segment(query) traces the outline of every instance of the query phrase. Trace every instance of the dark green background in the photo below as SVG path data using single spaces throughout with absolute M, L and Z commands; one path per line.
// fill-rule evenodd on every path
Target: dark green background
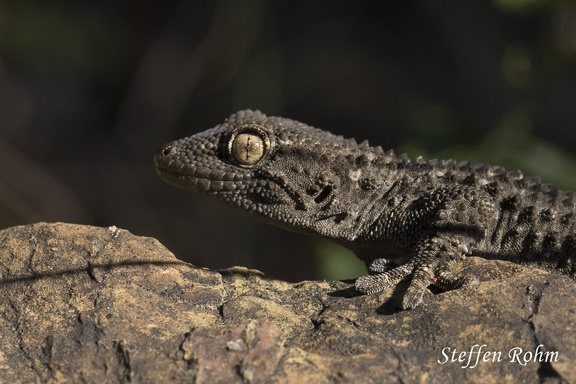
M 0 227 L 43 221 L 63 221 L 125 228 L 136 234 L 157 237 L 180 258 L 213 269 L 242 264 L 291 281 L 321 277 L 351 278 L 360 272 L 348 263 L 355 260 L 329 244 L 268 227 L 201 196 L 194 196 L 165 185 L 154 173 L 151 156 L 165 142 L 210 128 L 238 109 L 259 109 L 268 114 L 290 117 L 343 135 L 428 158 L 450 157 L 503 165 L 560 184 L 564 188 L 576 188 L 576 3 L 569 1 L 518 0 L 374 1 L 253 1 L 135 0 L 82 1 L 0 0 Z

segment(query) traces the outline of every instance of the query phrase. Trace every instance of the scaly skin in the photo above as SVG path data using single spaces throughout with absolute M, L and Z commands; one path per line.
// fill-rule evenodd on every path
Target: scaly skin
M 533 178 L 524 178 L 520 172 L 507 172 L 501 167 L 471 164 L 467 162 L 410 160 L 403 156 L 332 134 L 289 119 L 267 116 L 258 111 L 246 110 L 232 115 L 223 123 L 209 130 L 171 143 L 163 147 L 155 157 L 155 166 L 159 176 L 172 185 L 191 191 L 203 192 L 272 224 L 297 232 L 316 234 L 345 246 L 370 265 L 371 274 L 357 279 L 355 287 L 360 293 L 373 294 L 409 278 L 409 285 L 400 305 L 405 310 L 419 305 L 426 287 L 432 283 L 444 289 L 458 288 L 478 282 L 474 276 L 461 276 L 452 272 L 453 263 L 469 255 L 538 265 L 570 275 L 576 276 L 575 193 L 560 190 Z

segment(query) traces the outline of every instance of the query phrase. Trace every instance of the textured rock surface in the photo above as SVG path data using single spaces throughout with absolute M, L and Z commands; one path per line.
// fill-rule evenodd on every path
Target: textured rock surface
M 502 262 L 470 258 L 466 268 L 477 269 L 485 281 L 470 288 L 429 296 L 415 311 L 396 310 L 397 292 L 386 292 L 379 296 L 356 296 L 347 282 L 306 282 L 291 284 L 266 277 L 260 272 L 237 267 L 217 272 L 198 268 L 179 261 L 154 239 L 135 236 L 124 230 L 65 224 L 37 224 L 0 231 L 1 302 L 0 307 L 0 382 L 87 382 L 91 383 L 150 382 L 246 383 L 419 382 L 576 382 L 576 283 L 567 277 Z M 501 352 L 502 362 L 479 362 L 475 368 L 460 368 L 469 362 L 444 362 L 443 348 L 468 352 L 476 344 L 487 344 L 482 351 Z M 508 352 L 516 347 L 535 353 L 539 344 L 543 352 L 558 352 L 558 361 L 511 363 Z M 540 359 L 554 360 L 552 355 L 541 354 Z

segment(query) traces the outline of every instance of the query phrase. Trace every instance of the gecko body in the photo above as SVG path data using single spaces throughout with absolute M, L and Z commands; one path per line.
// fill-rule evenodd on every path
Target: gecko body
M 453 271 L 453 264 L 470 255 L 536 265 L 574 277 L 576 273 L 575 194 L 524 176 L 518 171 L 510 172 L 501 167 L 465 162 L 414 159 L 336 135 L 290 119 L 269 117 L 258 111 L 245 110 L 235 113 L 218 126 L 198 134 L 166 144 L 155 156 L 155 166 L 160 177 L 172 185 L 191 191 L 206 193 L 225 203 L 238 208 L 267 222 L 293 231 L 318 235 L 347 247 L 368 264 L 371 274 L 357 278 L 355 288 L 366 295 L 376 293 L 407 279 L 409 284 L 400 304 L 404 310 L 419 305 L 426 287 L 433 284 L 443 289 L 453 289 L 477 283 L 476 276 L 461 275 Z

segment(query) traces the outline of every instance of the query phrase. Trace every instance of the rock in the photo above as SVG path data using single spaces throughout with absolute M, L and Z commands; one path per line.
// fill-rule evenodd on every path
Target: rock
M 428 294 L 422 304 L 412 311 L 398 311 L 396 301 L 401 289 L 375 296 L 357 296 L 348 282 L 304 282 L 292 284 L 272 279 L 257 271 L 239 267 L 214 272 L 179 261 L 155 239 L 135 236 L 122 229 L 42 223 L 0 231 L 0 269 L 2 276 L 0 314 L 0 382 L 13 383 L 48 382 L 135 383 L 262 383 L 511 382 L 576 382 L 576 284 L 571 278 L 504 262 L 469 258 L 465 267 L 482 274 L 482 284 L 446 293 Z

